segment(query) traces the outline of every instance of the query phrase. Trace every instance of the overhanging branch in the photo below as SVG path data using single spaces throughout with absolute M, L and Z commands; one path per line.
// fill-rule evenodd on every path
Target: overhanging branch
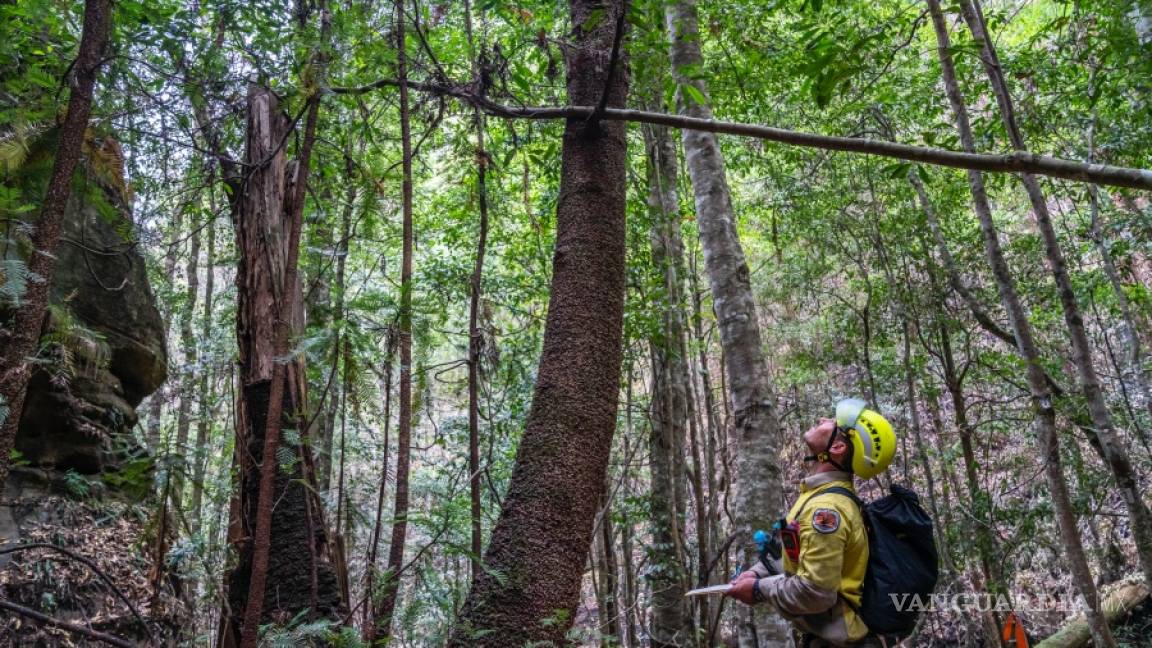
M 766 126 L 704 119 L 641 110 L 610 108 L 599 110 L 594 106 L 516 107 L 500 104 L 478 95 L 461 85 L 409 82 L 408 86 L 415 90 L 454 97 L 481 109 L 490 115 L 504 118 L 543 120 L 572 119 L 587 119 L 595 113 L 601 119 L 662 125 L 670 127 L 748 137 L 791 145 L 828 150 L 867 154 L 941 166 L 989 172 L 1028 173 L 1082 182 L 1147 190 L 1152 190 L 1152 170 L 1080 162 L 1019 151 L 1002 154 L 968 153 L 861 138 L 822 135 Z M 381 79 L 370 84 L 356 87 L 333 87 L 328 90 L 336 94 L 359 94 L 399 84 L 394 79 Z

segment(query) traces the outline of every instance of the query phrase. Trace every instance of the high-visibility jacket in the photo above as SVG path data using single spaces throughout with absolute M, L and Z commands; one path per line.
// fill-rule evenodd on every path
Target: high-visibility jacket
M 869 633 L 868 628 L 856 612 L 861 603 L 863 582 L 868 562 L 868 540 L 862 515 L 856 504 L 845 495 L 824 492 L 835 485 L 854 491 L 851 474 L 834 470 L 809 476 L 800 483 L 800 495 L 785 520 L 798 525 L 799 551 L 795 559 L 785 550 L 783 559 L 784 575 L 770 575 L 767 568 L 759 564 L 753 567 L 761 578 L 757 583 L 765 599 L 803 632 L 814 635 L 835 645 L 847 645 L 862 639 Z

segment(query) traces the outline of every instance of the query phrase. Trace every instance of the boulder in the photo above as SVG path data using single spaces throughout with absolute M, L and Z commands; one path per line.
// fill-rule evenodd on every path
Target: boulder
M 163 383 L 168 374 L 165 329 L 136 241 L 119 145 L 113 139 L 89 136 L 69 204 L 58 249 L 50 312 L 42 334 L 47 356 L 31 380 L 15 446 L 25 461 L 34 466 L 93 474 L 104 470 L 115 458 L 136 448 L 130 431 L 137 421 L 136 406 Z M 7 245 L 5 255 L 27 254 L 27 246 Z M 23 168 L 29 174 L 43 171 L 33 156 Z M 19 182 L 27 195 L 32 193 L 39 182 Z

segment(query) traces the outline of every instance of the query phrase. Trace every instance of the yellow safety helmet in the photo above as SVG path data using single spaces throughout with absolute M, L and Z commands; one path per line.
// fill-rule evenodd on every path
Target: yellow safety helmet
M 896 436 L 890 423 L 876 411 L 866 408 L 865 401 L 858 399 L 844 399 L 836 405 L 835 422 L 838 431 L 851 441 L 854 449 L 852 460 L 852 471 L 863 479 L 869 479 L 886 470 L 893 460 L 896 449 Z

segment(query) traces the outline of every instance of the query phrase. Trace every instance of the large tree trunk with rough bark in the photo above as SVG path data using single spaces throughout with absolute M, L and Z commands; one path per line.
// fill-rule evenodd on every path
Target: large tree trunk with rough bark
M 1011 323 L 1017 346 L 1026 364 L 1026 377 L 1036 418 L 1034 423 L 1039 441 L 1039 459 L 1043 463 L 1055 514 L 1074 582 L 1088 606 L 1087 617 L 1097 648 L 1111 648 L 1116 644 L 1100 609 L 1095 582 L 1085 554 L 1064 471 L 1059 449 L 1059 436 L 1052 401 L 1053 397 L 1041 365 L 1040 353 L 1033 336 L 1032 328 L 1018 294 L 1014 280 L 1001 247 L 981 172 L 969 171 L 967 175 L 975 209 L 980 225 L 985 248 L 1003 305 Z M 927 0 L 938 44 L 938 53 L 947 95 L 962 144 L 966 151 L 975 152 L 975 144 L 965 104 L 956 77 L 947 25 L 938 0 Z
M 241 538 L 235 549 L 239 560 L 226 579 L 231 615 L 222 620 L 220 645 L 239 646 L 242 617 L 248 604 L 252 582 L 258 519 L 262 503 L 270 513 L 267 561 L 264 571 L 265 581 L 276 585 L 265 589 L 260 622 L 290 619 L 305 609 L 319 616 L 337 617 L 341 603 L 334 570 L 326 558 L 326 532 L 315 495 L 305 482 L 309 448 L 298 439 L 297 403 L 301 403 L 302 369 L 298 362 L 277 363 L 276 329 L 282 301 L 292 292 L 293 311 L 284 314 L 297 334 L 302 324 L 300 287 L 288 271 L 293 183 L 288 178 L 298 165 L 290 165 L 280 144 L 285 139 L 290 122 L 271 91 L 253 86 L 249 90 L 246 164 L 250 166 L 234 216 L 239 254 L 237 274 L 237 339 L 240 362 L 242 412 L 237 433 L 239 515 L 233 517 L 230 538 Z M 283 378 L 284 442 L 279 452 L 265 458 L 267 426 L 273 380 L 278 372 Z M 261 501 L 261 469 L 266 464 L 275 469 L 272 496 Z
M 1097 436 L 1103 457 L 1114 477 L 1118 491 L 1126 505 L 1138 555 L 1146 582 L 1152 585 L 1152 515 L 1143 500 L 1143 494 L 1128 453 L 1120 442 L 1094 366 L 1093 352 L 1086 333 L 1083 315 L 1051 217 L 1045 195 L 1036 176 L 1023 172 L 1020 177 L 1030 201 L 1043 242 L 1048 263 L 1056 285 L 1072 350 L 1072 358 Z M 1017 122 L 1013 102 L 995 46 L 987 32 L 984 17 L 978 0 L 960 0 L 961 12 L 981 50 L 981 60 L 997 101 L 1001 117 L 1012 146 L 1017 151 L 1027 152 L 1025 140 Z
M 733 410 L 735 443 L 738 450 L 733 507 L 734 522 L 743 539 L 735 545 L 742 548 L 746 567 L 757 561 L 758 551 L 751 535 L 758 529 L 768 529 L 782 514 L 783 502 L 779 452 L 780 427 L 769 382 L 747 264 L 738 236 L 723 158 L 715 134 L 684 129 L 682 139 L 695 199 L 697 222 L 721 340 Z M 692 72 L 703 68 L 696 4 L 694 0 L 679 0 L 668 7 L 667 20 L 672 43 L 671 58 L 674 76 L 681 89 L 677 91 L 681 114 L 702 119 L 712 119 L 706 82 Z M 739 623 L 740 646 L 788 642 L 788 624 L 762 607 L 750 608 L 750 618 Z M 693 86 L 697 93 L 684 93 L 682 86 Z M 702 104 L 692 97 L 698 94 L 706 99 Z
M 112 8 L 110 0 L 87 0 L 85 4 L 83 26 L 78 55 L 73 65 L 68 106 L 59 134 L 59 143 L 46 193 L 31 244 L 35 252 L 28 257 L 27 270 L 31 276 L 39 277 L 39 281 L 30 281 L 9 327 L 0 329 L 0 412 L 6 413 L 0 419 L 0 497 L 4 491 L 31 371 L 28 361 L 36 352 L 48 304 L 56 260 L 55 252 L 60 238 L 64 216 L 71 192 L 73 177 L 81 156 L 92 105 L 95 83 L 110 29 Z
M 689 581 L 685 561 L 685 485 L 687 481 L 684 448 L 690 420 L 690 386 L 686 357 L 683 278 L 684 274 L 683 244 L 681 240 L 676 165 L 676 149 L 667 129 L 660 126 L 643 126 L 646 149 L 649 215 L 652 220 L 650 235 L 653 264 L 661 275 L 662 283 L 654 301 L 660 305 L 662 324 L 657 335 L 650 342 L 652 361 L 652 395 L 650 416 L 651 518 L 652 540 L 649 551 L 649 579 L 652 590 L 652 615 L 650 635 L 653 648 L 694 644 L 691 620 L 683 594 Z M 705 540 L 707 526 L 701 526 L 700 531 Z
M 475 580 L 448 645 L 461 648 L 522 646 L 527 642 L 550 642 L 560 646 L 573 621 L 615 429 L 621 370 L 625 234 L 625 125 L 599 120 L 569 119 L 564 134 L 552 284 L 541 358 L 532 405 L 501 514 L 485 554 L 486 569 Z M 626 66 L 615 39 L 624 28 L 625 0 L 571 0 L 572 46 L 567 55 L 568 96 L 572 104 L 623 106 L 628 86 Z M 600 9 L 607 9 L 600 20 L 589 20 Z

